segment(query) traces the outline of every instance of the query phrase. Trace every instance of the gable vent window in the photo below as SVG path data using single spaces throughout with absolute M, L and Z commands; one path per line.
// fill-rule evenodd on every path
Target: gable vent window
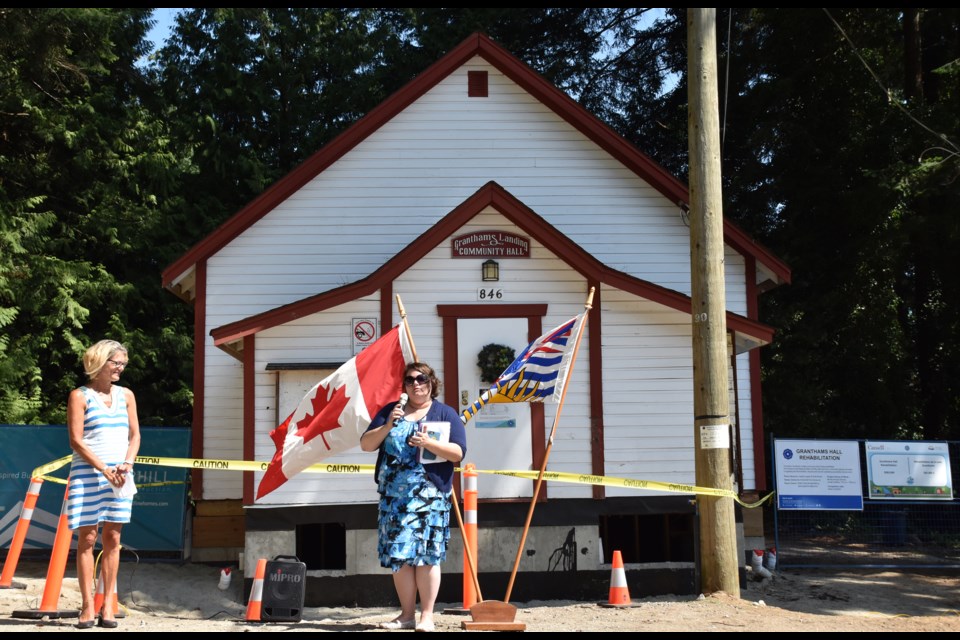
M 468 71 L 468 97 L 488 97 L 488 71 Z

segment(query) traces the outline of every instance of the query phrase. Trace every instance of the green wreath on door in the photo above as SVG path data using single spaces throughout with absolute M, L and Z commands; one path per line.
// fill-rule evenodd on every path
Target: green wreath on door
M 478 354 L 477 364 L 481 371 L 481 381 L 492 384 L 515 359 L 515 352 L 512 348 L 501 344 L 491 343 L 484 346 Z

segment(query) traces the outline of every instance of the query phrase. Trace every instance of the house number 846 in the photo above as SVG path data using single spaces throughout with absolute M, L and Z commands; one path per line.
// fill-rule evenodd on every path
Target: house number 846
M 482 288 L 478 290 L 478 300 L 482 301 L 501 300 L 504 296 L 503 290 L 498 288 Z

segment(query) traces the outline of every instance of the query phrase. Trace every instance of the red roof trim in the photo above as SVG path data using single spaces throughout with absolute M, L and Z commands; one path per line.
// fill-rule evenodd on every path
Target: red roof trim
M 291 172 L 273 185 L 164 270 L 162 276 L 163 286 L 169 287 L 174 279 L 200 259 L 216 252 L 361 142 L 472 57 L 478 48 L 476 36 L 471 36 L 457 47 L 358 121 Z
M 474 304 L 437 304 L 437 316 L 442 317 L 465 318 L 518 318 L 543 317 L 547 313 L 548 305 L 541 303 L 527 304 L 480 305 Z M 536 334 L 530 338 L 532 340 L 540 334 Z M 455 389 L 458 385 L 453 385 Z
M 244 338 L 242 381 L 243 392 L 242 399 L 243 459 L 246 461 L 255 461 L 256 415 L 256 373 L 255 360 L 256 354 L 255 335 L 249 335 Z M 251 505 L 255 503 L 254 490 L 254 475 L 253 471 L 248 470 L 243 472 L 242 481 L 243 505 Z
M 165 269 L 162 274 L 163 287 L 171 287 L 175 279 L 188 270 L 196 263 L 216 252 L 362 141 L 472 57 L 479 55 L 620 161 L 674 203 L 686 203 L 689 199 L 687 188 L 681 182 L 554 86 L 485 35 L 474 34 L 382 103 L 286 176 L 276 183 Z M 789 268 L 728 221 L 724 220 L 725 237 L 728 243 L 742 253 L 754 255 L 787 282 L 790 278 Z
M 686 313 L 691 313 L 691 300 L 687 296 L 607 267 L 560 232 L 497 183 L 489 182 L 369 276 L 358 281 L 212 330 L 211 334 L 217 346 L 227 343 L 367 295 L 380 288 L 385 287 L 446 238 L 452 235 L 487 206 L 493 206 L 505 217 L 541 243 L 563 261 L 585 276 Z M 773 330 L 765 325 L 728 312 L 727 321 L 730 328 L 768 342 L 772 339 Z
M 743 255 L 752 256 L 760 263 L 766 266 L 772 271 L 785 283 L 789 284 L 792 279 L 791 271 L 788 265 L 778 258 L 771 252 L 753 239 L 748 234 L 731 222 L 724 218 L 724 238 L 726 243 Z
M 203 259 L 197 266 L 195 279 L 197 290 L 197 295 L 194 300 L 194 326 L 193 335 L 194 343 L 193 356 L 194 366 L 193 385 L 194 393 L 192 413 L 191 446 L 192 455 L 196 458 L 204 458 L 203 448 L 205 424 L 204 419 L 205 387 L 204 383 L 205 371 L 206 337 L 203 332 L 206 325 L 206 281 L 207 263 Z M 191 470 L 191 489 L 193 496 L 201 500 L 204 496 L 203 468 L 196 468 Z
M 486 36 L 480 35 L 480 44 L 478 54 L 573 126 L 639 175 L 674 203 L 688 201 L 688 192 L 683 184 L 659 165 L 637 149 L 567 95 Z

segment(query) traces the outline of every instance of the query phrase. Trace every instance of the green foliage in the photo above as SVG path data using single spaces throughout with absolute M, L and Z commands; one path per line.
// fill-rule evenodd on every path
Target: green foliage
M 686 175 L 686 11 L 627 8 L 201 8 L 185 10 L 170 41 L 142 68 L 137 63 L 148 51 L 149 9 L 0 9 L 0 287 L 0 422 L 62 422 L 66 393 L 81 381 L 79 358 L 88 343 L 107 336 L 129 343 L 131 363 L 123 381 L 136 391 L 143 424 L 185 424 L 191 416 L 193 337 L 191 308 L 160 289 L 161 269 L 476 30 L 485 32 L 681 179 Z M 918 54 L 910 56 L 901 10 L 861 9 L 733 9 L 718 11 L 725 214 L 791 265 L 794 283 L 761 295 L 760 320 L 778 329 L 774 343 L 761 351 L 766 431 L 782 436 L 960 438 L 960 262 L 953 253 L 960 244 L 958 132 L 960 128 L 960 9 L 920 9 Z M 501 357 L 491 380 L 513 360 Z
M 138 348 L 149 354 L 157 348 L 154 334 L 164 319 L 189 317 L 158 285 L 160 265 L 172 255 L 164 218 L 167 207 L 175 207 L 180 195 L 163 200 L 180 189 L 172 170 L 180 162 L 167 146 L 164 122 L 148 113 L 141 98 L 150 84 L 134 65 L 143 51 L 149 9 L 36 9 L 0 9 L 0 28 L 6 34 L 0 46 L 0 176 L 0 318 L 4 332 L 0 347 L 0 422 L 64 422 L 67 393 L 84 381 L 79 358 L 88 345 L 106 336 L 130 343 L 132 360 Z M 182 397 L 191 363 L 187 359 L 172 380 L 147 379 L 131 371 L 123 382 L 136 389 L 154 424 L 173 414 L 180 424 L 190 405 Z M 176 357 L 192 353 L 181 348 Z
M 481 371 L 481 382 L 493 383 L 515 359 L 515 351 L 507 345 L 491 343 L 484 346 L 478 354 L 477 365 Z
M 297 8 L 210 9 L 191 9 L 182 15 L 172 39 L 156 56 L 159 86 L 174 138 L 182 147 L 191 149 L 192 173 L 182 176 L 185 190 L 195 196 L 185 205 L 183 231 L 191 241 L 197 241 L 320 148 L 344 128 L 373 108 L 387 94 L 376 86 L 370 70 L 375 64 L 383 43 L 368 35 L 366 26 L 375 14 L 369 9 Z
M 765 427 L 776 435 L 893 438 L 955 438 L 960 436 L 957 324 L 957 262 L 950 249 L 960 241 L 955 205 L 958 194 L 958 156 L 950 150 L 959 129 L 956 84 L 936 79 L 958 55 L 956 9 L 921 11 L 924 81 L 923 94 L 911 97 L 903 82 L 908 62 L 900 12 L 888 9 L 774 10 L 734 10 L 728 60 L 730 73 L 724 151 L 725 211 L 792 266 L 794 281 L 761 297 L 761 319 L 779 330 L 774 344 L 762 350 Z

